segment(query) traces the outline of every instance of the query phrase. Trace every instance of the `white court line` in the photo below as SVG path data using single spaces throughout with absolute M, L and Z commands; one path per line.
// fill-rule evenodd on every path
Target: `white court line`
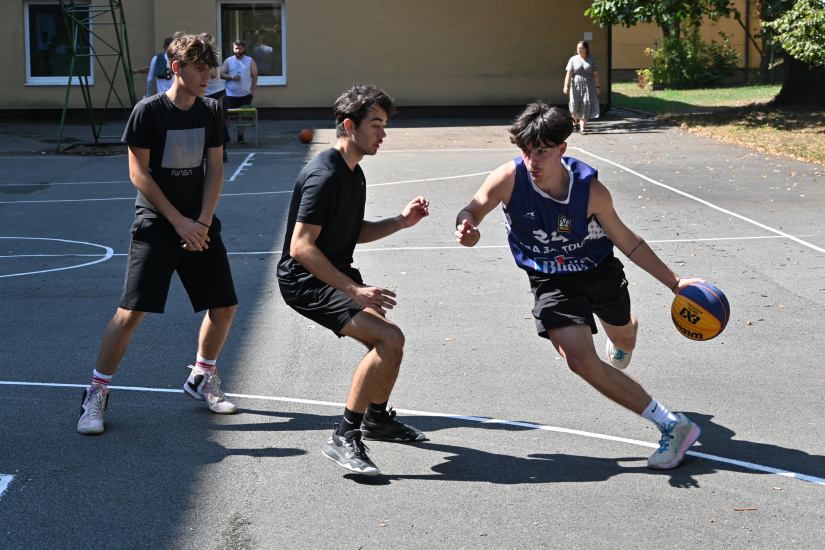
M 508 249 L 510 245 L 477 245 L 473 247 L 466 247 L 458 245 L 445 246 L 396 247 L 356 249 L 354 253 L 369 252 L 385 252 L 431 250 L 446 250 L 493 249 Z M 780 235 L 766 235 L 764 236 L 734 237 L 680 239 L 649 240 L 645 242 L 652 243 L 673 243 L 733 241 L 777 239 L 785 238 Z M 27 255 L 0 255 L 0 259 L 39 258 L 93 257 L 99 257 L 99 254 L 29 254 Z M 280 255 L 282 250 L 267 251 L 228 252 L 228 256 L 239 255 Z M 129 253 L 112 253 L 97 261 L 103 261 L 111 257 L 126 257 Z M 805 238 L 811 235 L 800 235 Z M 11 237 L 0 237 L 1 238 L 13 238 Z M 82 265 L 93 265 L 90 263 Z
M 74 182 L 65 182 L 33 183 L 4 183 L 0 188 L 14 186 L 33 186 L 40 187 L 45 186 L 68 185 L 84 185 L 107 184 L 132 184 L 131 180 L 119 180 L 115 181 L 96 181 Z
M 399 412 L 410 415 L 419 415 L 453 419 L 479 423 L 496 424 L 567 434 L 652 448 L 658 448 L 658 444 L 590 432 L 524 422 L 434 412 L 403 409 L 394 409 Z M 779 475 L 825 486 L 825 479 L 800 473 L 718 456 L 694 451 L 687 451 L 687 455 L 737 466 L 751 470 Z M 228 393 L 227 396 L 240 398 L 282 402 L 340 408 L 346 405 L 341 403 L 295 398 Z M 72 388 L 86 388 L 86 385 L 77 384 L 44 383 L 32 382 L 0 381 L 0 385 L 9 385 Z M 111 386 L 110 389 L 163 393 L 183 393 L 181 389 Z
M 255 155 L 257 153 L 250 153 L 242 162 L 236 170 L 228 181 L 233 182 L 239 174 L 240 174 L 242 170 L 248 166 L 252 166 L 251 160 Z
M 0 499 L 5 491 L 8 487 L 14 476 L 5 474 L 0 474 Z
M 60 239 L 46 238 L 14 237 L 0 237 L 0 239 L 40 240 L 41 241 L 53 241 L 76 244 L 82 244 L 102 248 L 106 251 L 105 255 L 93 261 L 82 264 L 38 271 L 0 275 L 0 278 L 28 275 L 73 269 L 93 265 L 107 260 L 113 256 L 113 249 L 106 246 L 93 243 Z
M 723 208 L 685 192 L 652 179 L 648 177 L 622 165 L 598 156 L 583 149 L 575 147 L 570 147 L 603 162 L 610 164 L 653 184 L 693 200 L 721 212 L 740 219 L 768 231 L 789 239 L 819 252 L 825 253 L 825 249 L 814 245 L 808 242 L 739 214 Z

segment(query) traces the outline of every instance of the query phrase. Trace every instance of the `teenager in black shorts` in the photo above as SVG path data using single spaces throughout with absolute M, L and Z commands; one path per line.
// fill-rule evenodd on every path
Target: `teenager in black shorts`
M 626 227 L 615 212 L 609 191 L 598 180 L 596 170 L 576 159 L 563 156 L 567 147 L 566 140 L 573 131 L 573 120 L 569 112 L 537 102 L 528 106 L 510 127 L 511 141 L 521 149 L 521 157 L 502 165 L 492 172 L 467 206 L 458 213 L 456 236 L 459 244 L 473 247 L 481 237 L 477 225 L 499 204 L 503 206 L 510 247 L 518 266 L 526 271 L 535 299 L 533 314 L 539 335 L 550 340 L 572 370 L 605 396 L 656 424 L 662 433 L 659 449 L 647 460 L 650 468 L 669 469 L 680 465 L 686 451 L 700 436 L 702 430 L 681 413 L 673 413 L 650 397 L 638 382 L 619 370 L 627 367 L 636 344 L 638 324 L 630 309 L 630 299 L 622 263 L 613 255 L 614 247 L 675 293 L 680 288 L 701 279 L 682 279 L 664 264 L 640 236 Z M 599 318 L 607 335 L 606 354 L 609 364 L 601 360 L 591 337 L 597 332 L 595 317 Z
M 212 67 L 217 67 L 217 52 L 212 44 L 195 35 L 178 35 L 167 49 L 174 81 L 170 91 L 143 100 L 133 110 L 122 139 L 128 146 L 130 177 L 138 191 L 126 277 L 119 307 L 104 333 L 91 384 L 84 392 L 78 430 L 82 434 L 98 434 L 104 431 L 103 416 L 108 400 L 108 386 L 135 330 L 148 312 L 163 313 L 173 273 L 177 272 L 195 311 L 207 311 L 201 327 L 196 361 L 184 386 L 185 395 L 204 402 L 214 413 L 229 414 L 238 411 L 221 390 L 215 362 L 228 334 L 237 305 L 237 301 L 226 250 L 221 239 L 221 225 L 214 213 L 221 190 L 223 174 L 222 150 L 229 137 L 216 100 L 203 98 Z
M 370 350 L 356 369 L 344 414 L 322 451 L 325 456 L 351 471 L 367 475 L 379 475 L 379 470 L 368 456 L 361 438 L 388 441 L 421 441 L 427 439 L 422 432 L 395 419 L 395 411 L 386 407 L 400 368 L 405 338 L 398 327 L 386 318 L 386 312 L 396 305 L 394 293 L 386 289 L 365 285 L 358 270 L 352 267 L 355 245 L 380 239 L 417 223 L 428 214 L 429 203 L 422 197 L 414 198 L 397 217 L 374 222 L 365 220 L 366 182 L 359 163 L 364 156 L 376 154 L 385 136 L 385 125 L 396 110 L 394 102 L 386 93 L 372 86 L 355 86 L 339 97 L 334 106 L 337 140 L 334 147 L 317 155 L 299 175 L 291 201 L 282 256 L 278 265 L 279 286 L 286 303 L 299 313 L 332 331 L 340 337 L 349 336 L 364 344 Z

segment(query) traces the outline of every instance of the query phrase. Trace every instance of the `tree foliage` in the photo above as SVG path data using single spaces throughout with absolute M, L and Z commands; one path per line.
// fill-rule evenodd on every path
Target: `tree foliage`
M 776 37 L 787 54 L 802 62 L 812 65 L 825 66 L 825 0 L 797 0 L 790 9 L 772 21 L 766 21 L 763 25 L 766 31 Z
M 664 37 L 681 36 L 684 23 L 694 24 L 706 17 L 715 21 L 722 17 L 738 16 L 738 12 L 731 4 L 730 0 L 595 0 L 585 13 L 601 26 L 623 26 L 629 28 L 640 22 L 651 22 L 662 28 Z

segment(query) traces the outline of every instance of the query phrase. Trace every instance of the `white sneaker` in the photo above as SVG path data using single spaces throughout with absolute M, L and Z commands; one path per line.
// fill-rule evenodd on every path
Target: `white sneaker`
M 671 469 L 680 465 L 688 449 L 697 441 L 701 434 L 701 429 L 681 413 L 677 413 L 678 422 L 672 422 L 668 425 L 660 426 L 662 433 L 659 449 L 648 459 L 648 467 L 652 469 Z
M 93 384 L 84 391 L 81 408 L 81 414 L 78 422 L 77 431 L 82 434 L 89 435 L 99 434 L 104 432 L 103 414 L 106 409 L 108 401 L 108 390 L 104 390 L 99 384 Z
M 205 401 L 209 409 L 213 412 L 219 414 L 232 414 L 238 411 L 238 407 L 227 399 L 220 387 L 221 381 L 217 374 L 217 370 L 213 366 L 214 372 L 211 370 L 205 374 L 195 372 L 194 367 L 190 365 L 191 372 L 187 381 L 183 387 L 186 395 L 197 400 Z
M 615 347 L 609 339 L 606 341 L 606 353 L 608 361 L 611 365 L 618 369 L 623 370 L 629 365 L 632 356 L 632 352 L 626 352 Z

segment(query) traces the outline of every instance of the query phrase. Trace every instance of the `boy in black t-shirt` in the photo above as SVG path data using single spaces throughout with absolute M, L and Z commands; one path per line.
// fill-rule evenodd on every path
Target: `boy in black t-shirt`
M 379 470 L 369 458 L 361 438 L 389 441 L 421 441 L 427 439 L 422 432 L 395 419 L 395 411 L 386 407 L 400 368 L 405 338 L 399 328 L 385 317 L 386 311 L 396 305 L 394 293 L 386 289 L 365 285 L 358 270 L 351 266 L 356 244 L 375 241 L 417 223 L 428 214 L 429 203 L 422 197 L 414 198 L 399 216 L 376 222 L 364 220 L 366 195 L 364 174 L 358 164 L 365 155 L 375 155 L 386 134 L 384 130 L 390 116 L 395 113 L 395 102 L 384 92 L 372 86 L 356 86 L 344 93 L 334 105 L 337 141 L 335 147 L 317 155 L 300 173 L 291 201 L 283 253 L 278 265 L 279 286 L 286 303 L 299 313 L 332 331 L 340 337 L 349 336 L 364 344 L 370 350 L 357 367 L 341 424 L 337 424 L 322 451 L 324 455 L 348 470 L 365 475 L 379 475 Z
M 220 235 L 221 225 L 214 213 L 221 190 L 223 174 L 222 149 L 229 138 L 216 100 L 203 98 L 212 67 L 217 66 L 217 53 L 212 43 L 194 35 L 178 35 L 167 50 L 174 81 L 170 91 L 143 100 L 133 110 L 123 137 L 129 148 L 130 177 L 138 192 L 126 277 L 119 307 L 104 333 L 91 384 L 84 392 L 78 430 L 81 434 L 98 434 L 104 431 L 103 416 L 108 400 L 109 383 L 135 331 L 147 312 L 163 313 L 173 272 L 177 272 L 196 312 L 207 310 L 200 332 L 197 360 L 184 387 L 185 393 L 195 399 L 205 401 L 211 411 L 221 414 L 232 414 L 238 410 L 221 391 L 215 362 L 229 332 L 237 304 L 227 253 Z

